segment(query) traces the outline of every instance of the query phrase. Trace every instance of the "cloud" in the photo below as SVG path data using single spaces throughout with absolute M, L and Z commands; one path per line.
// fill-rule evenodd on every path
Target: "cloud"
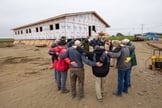
M 147 26 L 153 25 L 155 26 L 162 22 L 161 20 L 162 18 L 162 9 L 161 4 L 162 4 L 161 0 L 107 0 L 1 0 L 0 9 L 0 32 L 0 37 L 4 36 L 5 34 L 8 38 L 8 36 L 12 36 L 12 32 L 13 31 L 9 30 L 15 27 L 20 26 L 44 19 L 58 15 L 71 12 L 90 11 L 95 11 L 105 20 L 111 25 L 111 29 L 107 30 L 111 33 L 114 33 L 122 31 L 125 32 L 129 32 L 132 30 L 135 32 L 140 32 L 141 23 L 142 24 L 144 24 L 144 27 L 147 28 Z M 153 28 L 155 32 L 156 31 L 159 32 L 160 25 L 159 28 Z

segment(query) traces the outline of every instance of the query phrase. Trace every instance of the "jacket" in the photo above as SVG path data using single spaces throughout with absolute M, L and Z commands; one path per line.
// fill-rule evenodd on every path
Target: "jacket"
M 63 72 L 68 70 L 69 69 L 69 65 L 71 61 L 67 56 L 66 58 L 62 59 L 56 59 L 53 64 L 53 68 L 60 72 Z M 59 46 L 56 47 L 50 50 L 57 52 L 55 53 L 59 55 L 60 54 L 62 54 L 66 52 L 66 48 Z
M 73 61 L 77 63 L 77 66 L 70 65 L 70 68 L 83 68 L 84 66 L 83 62 L 91 66 L 95 66 L 96 64 L 97 63 L 89 60 L 80 53 L 75 47 L 76 46 L 71 46 L 73 47 L 68 48 L 66 52 L 64 54 L 60 54 L 59 56 L 62 60 L 63 59 L 67 57 L 69 57 L 71 61 Z
M 97 62 L 98 62 L 98 61 L 103 63 L 103 66 L 99 67 L 95 66 L 92 67 L 93 75 L 95 75 L 97 77 L 105 77 L 109 72 L 110 61 L 110 57 L 104 54 L 103 52 L 106 50 L 101 48 L 96 48 L 93 52 L 93 60 Z
M 128 62 L 128 63 L 124 61 L 128 58 L 126 57 L 130 57 L 130 50 L 131 52 L 134 48 L 134 46 L 128 46 L 130 47 L 126 46 L 124 46 L 120 48 L 120 51 L 116 52 L 108 52 L 108 55 L 113 58 L 117 58 L 117 68 L 120 70 L 129 69 L 131 66 L 131 62 Z
M 135 52 L 135 48 L 134 50 L 131 50 L 130 53 L 131 61 L 131 65 L 132 67 L 137 65 L 137 61 Z M 129 42 L 127 45 L 130 47 L 135 46 L 133 44 Z
M 89 60 L 97 62 L 102 62 L 103 64 L 103 66 L 99 67 L 95 66 L 92 66 L 92 71 L 94 76 L 95 75 L 97 77 L 105 77 L 108 73 L 109 72 L 110 58 L 110 57 L 106 55 L 108 54 L 104 54 L 105 49 L 99 47 L 95 49 L 94 50 L 93 52 L 89 52 L 82 48 L 79 48 L 78 46 L 77 50 L 83 55 L 87 57 L 88 57 Z
M 90 41 L 90 45 L 94 48 L 96 47 L 94 46 L 100 46 L 104 45 L 104 42 L 102 40 L 98 39 L 94 39 Z

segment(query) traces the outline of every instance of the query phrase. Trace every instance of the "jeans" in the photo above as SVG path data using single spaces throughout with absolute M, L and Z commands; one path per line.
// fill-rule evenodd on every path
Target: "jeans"
M 131 76 L 132 66 L 129 70 L 128 75 L 128 86 L 131 85 Z
M 54 78 L 57 84 L 57 75 L 58 71 L 54 69 Z
M 67 71 L 62 71 L 64 72 L 57 71 L 57 85 L 59 89 L 60 87 L 62 91 L 66 90 L 66 85 L 67 75 Z
M 122 95 L 123 90 L 124 92 L 128 92 L 128 77 L 129 69 L 119 70 L 118 68 L 118 86 L 117 93 L 118 95 Z

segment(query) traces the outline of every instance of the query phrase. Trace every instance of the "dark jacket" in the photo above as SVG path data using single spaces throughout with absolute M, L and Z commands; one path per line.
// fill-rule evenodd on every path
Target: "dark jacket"
M 89 52 L 85 50 L 82 48 L 77 47 L 79 48 L 77 48 L 78 52 L 79 52 L 83 55 L 88 57 L 88 59 L 92 61 L 99 62 L 99 61 L 103 63 L 103 66 L 99 67 L 95 66 L 92 66 L 92 71 L 94 76 L 95 75 L 97 77 L 105 77 L 108 73 L 109 72 L 110 58 L 111 57 L 107 56 L 108 55 L 103 52 L 106 50 L 99 47 L 97 48 L 92 52 Z
M 94 46 L 100 46 L 104 45 L 104 42 L 102 40 L 98 39 L 94 39 L 90 41 L 90 45 L 94 48 L 96 47 Z
M 93 52 L 93 60 L 97 62 L 99 61 L 103 63 L 103 66 L 99 67 L 95 66 L 92 67 L 93 74 L 97 77 L 104 77 L 108 74 L 109 70 L 110 60 L 109 56 L 108 56 L 103 53 L 105 50 L 105 49 L 100 48 L 96 48 Z
M 130 51 L 131 63 L 131 67 L 136 66 L 137 65 L 137 61 L 135 51 L 135 49 L 134 49 Z M 130 47 L 135 45 L 133 45 L 133 44 L 129 42 L 127 45 Z
M 48 52 L 49 55 L 51 55 L 52 61 L 53 64 L 56 59 L 57 61 L 58 56 L 55 51 L 52 51 L 53 48 L 56 47 L 56 46 L 52 47 L 51 47 Z

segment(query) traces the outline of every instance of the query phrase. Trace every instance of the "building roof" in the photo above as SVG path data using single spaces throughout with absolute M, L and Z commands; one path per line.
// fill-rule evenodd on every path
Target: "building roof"
M 105 21 L 94 11 L 89 11 L 87 12 L 82 12 L 72 13 L 68 13 L 60 15 L 53 17 L 43 20 L 41 20 L 37 22 L 29 24 L 15 28 L 11 29 L 14 30 L 16 30 L 28 27 L 39 24 L 47 22 L 54 20 L 57 20 L 58 19 L 67 17 L 72 16 L 86 14 L 94 14 L 101 22 L 105 24 L 106 27 L 110 27 L 110 25 Z

